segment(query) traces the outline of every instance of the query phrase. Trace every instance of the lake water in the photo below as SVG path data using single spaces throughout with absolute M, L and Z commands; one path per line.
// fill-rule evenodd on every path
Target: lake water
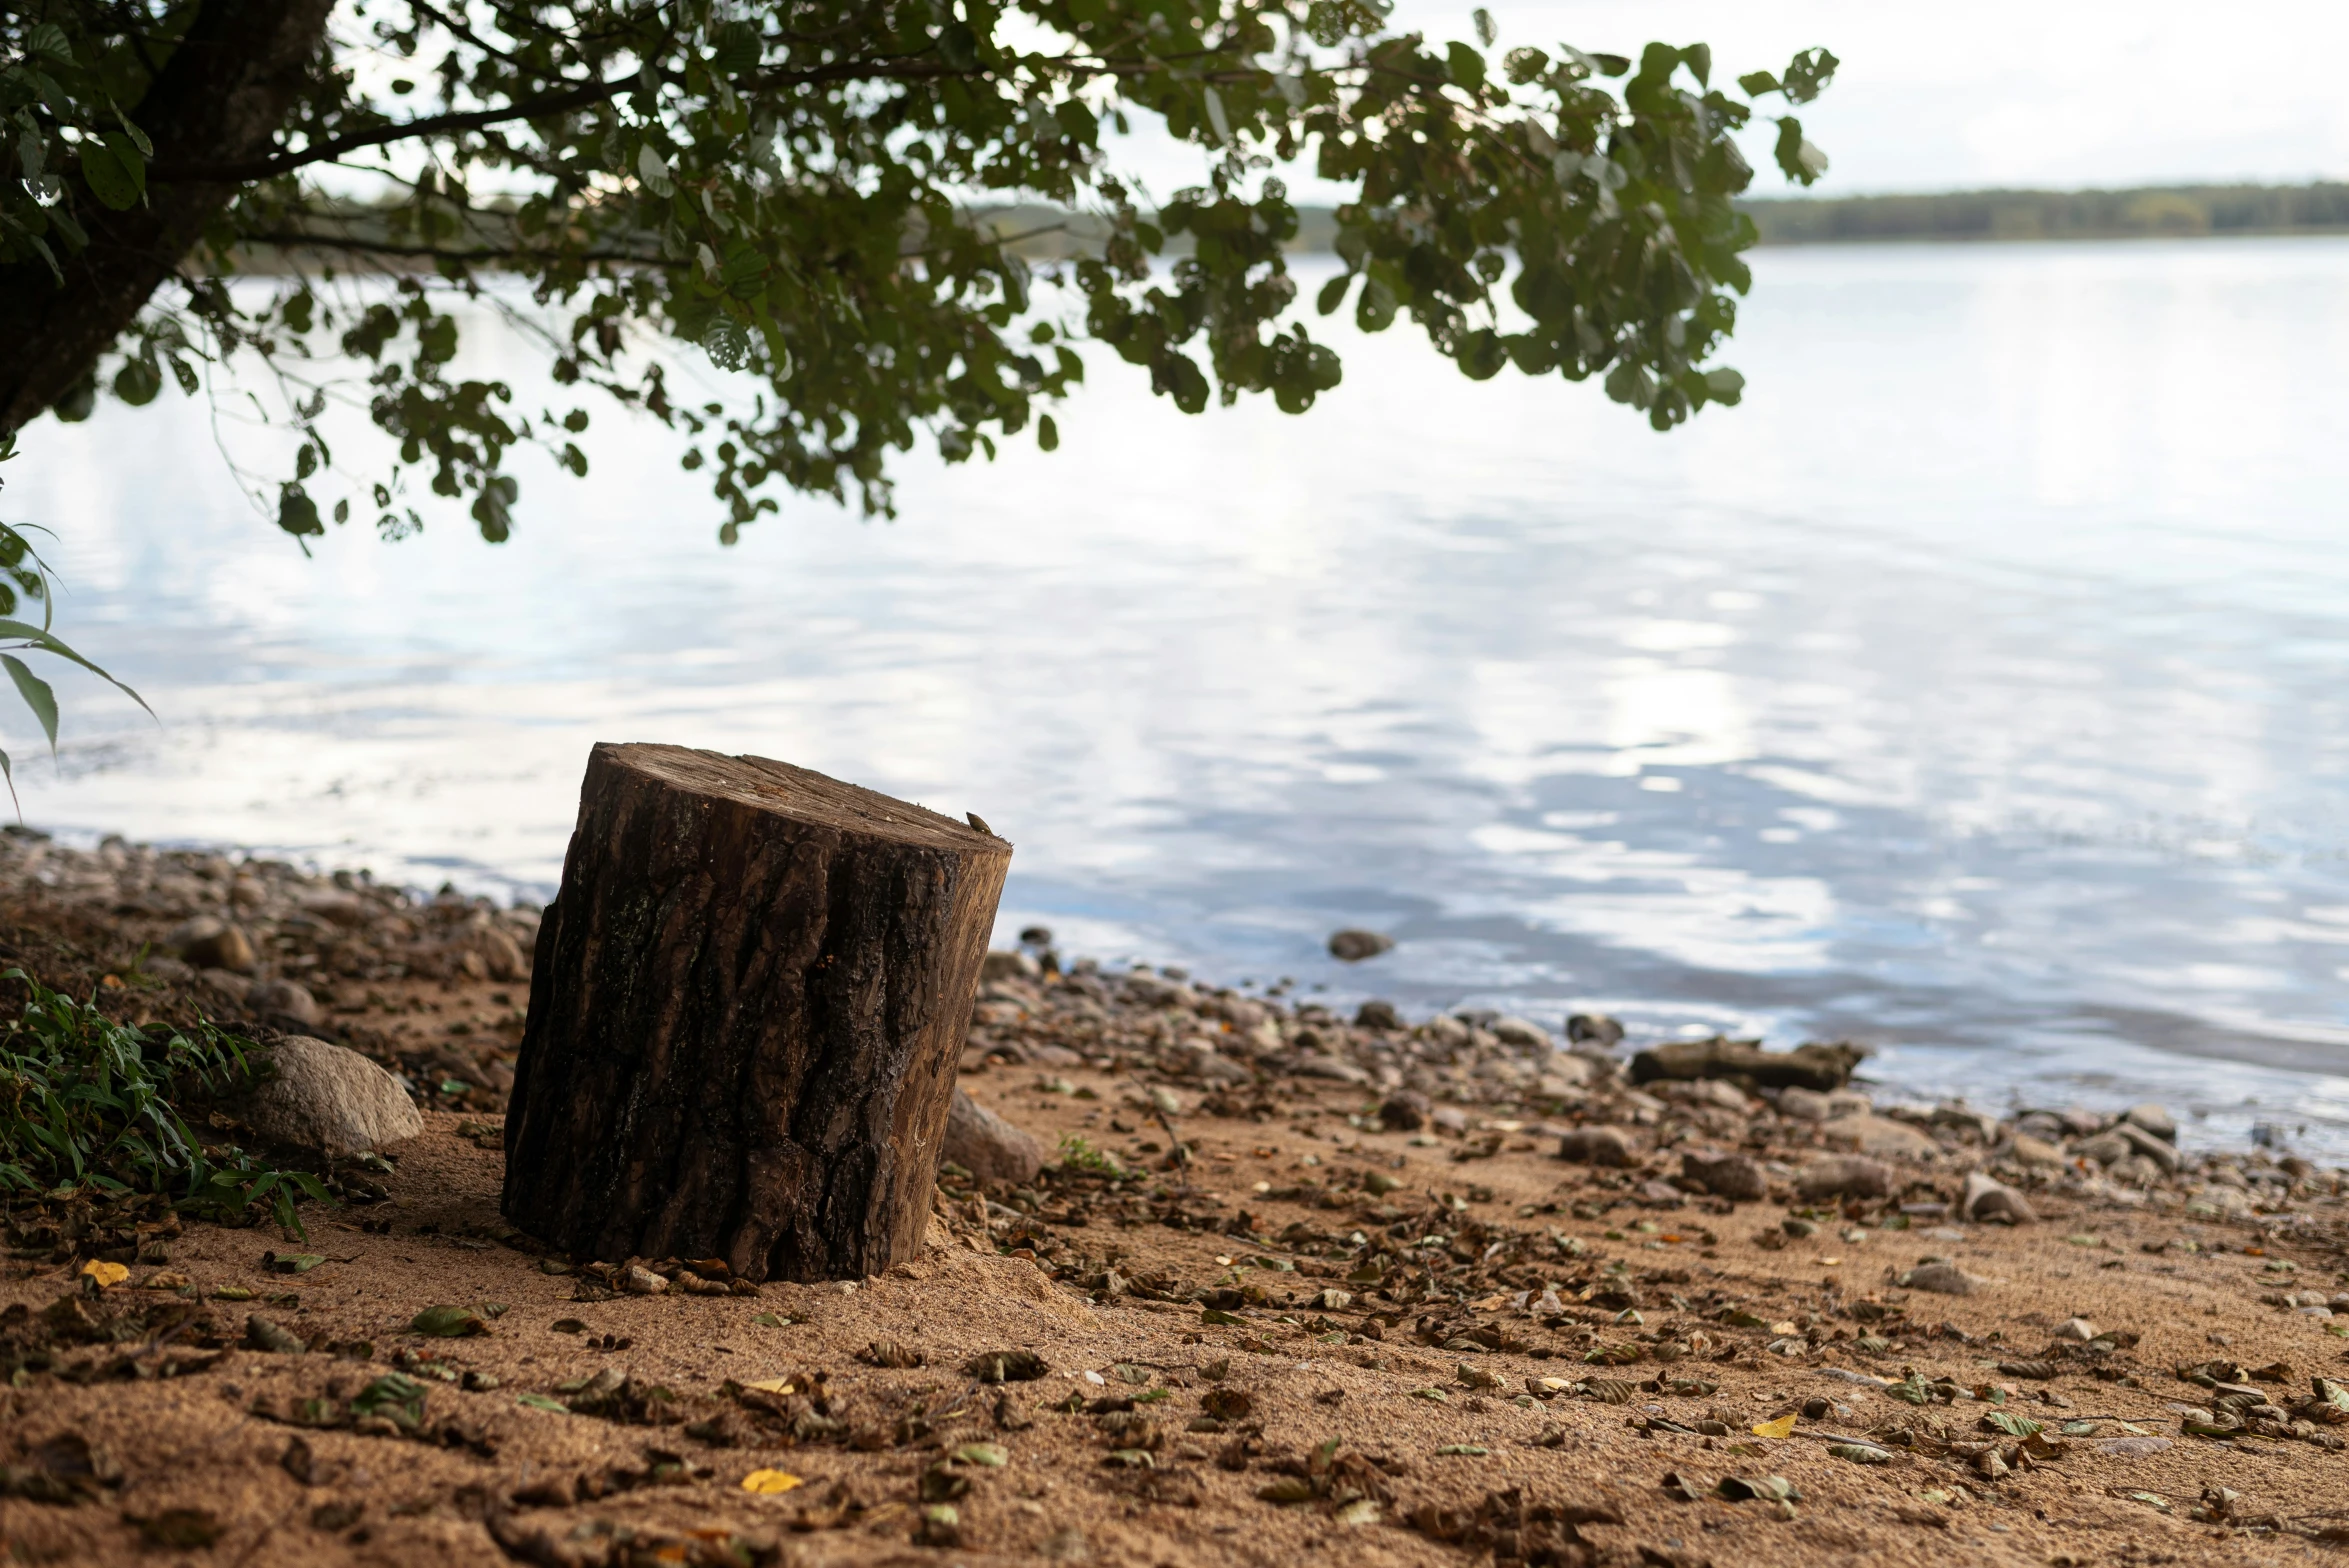
M 781 757 L 957 813 L 976 809 L 1018 845 L 1002 929 L 1047 922 L 1068 950 L 1436 1007 L 1614 1011 L 1642 1037 L 1716 1031 L 1875 1043 L 1873 1075 L 1902 1092 L 2109 1106 L 2151 1096 L 2197 1113 L 2190 1137 L 2237 1137 L 2266 1120 L 2309 1149 L 2349 1149 L 2349 395 L 2349 241 L 1764 251 L 1735 352 L 1750 398 L 1661 437 L 1587 385 L 1463 381 L 1402 335 L 1346 344 L 1348 382 L 1304 420 L 1255 407 L 1184 419 L 1106 355 L 1063 420 L 1064 448 L 955 470 L 909 464 L 894 524 L 797 503 L 721 550 L 712 508 L 665 436 L 600 414 L 588 484 L 529 467 L 516 539 L 492 550 L 454 518 L 397 547 L 346 529 L 308 559 L 240 501 L 198 406 L 180 400 L 31 432 L 5 505 L 60 530 L 64 629 L 146 691 L 162 723 L 71 684 L 63 765 L 19 760 L 27 820 L 72 835 L 227 844 L 414 881 L 544 897 L 556 876 L 591 741 L 662 740 Z M 1356 968 L 1325 956 L 1326 933 L 1352 923 L 1392 932 L 1397 950 Z

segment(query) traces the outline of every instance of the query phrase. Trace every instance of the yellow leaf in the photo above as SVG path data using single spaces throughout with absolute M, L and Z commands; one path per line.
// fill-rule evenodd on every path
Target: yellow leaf
M 1792 1411 L 1778 1418 L 1756 1424 L 1750 1429 L 1753 1435 L 1767 1438 L 1782 1439 L 1792 1436 L 1795 1428 L 1797 1417 Z
M 794 1386 L 788 1379 L 777 1378 L 751 1382 L 745 1385 L 749 1389 L 780 1395 L 787 1395 L 794 1392 Z
M 130 1272 L 127 1266 L 117 1263 L 93 1260 L 84 1264 L 82 1275 L 93 1277 L 101 1288 L 108 1288 L 119 1284 L 127 1278 Z
M 802 1478 L 784 1471 L 773 1469 L 758 1469 L 746 1475 L 740 1484 L 743 1490 L 759 1495 L 775 1495 L 787 1492 L 803 1484 Z

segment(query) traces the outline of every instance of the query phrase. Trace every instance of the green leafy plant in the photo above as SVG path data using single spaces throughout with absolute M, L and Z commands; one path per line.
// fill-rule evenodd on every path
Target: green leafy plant
M 1058 1145 L 1059 1164 L 1064 1170 L 1120 1177 L 1128 1174 L 1127 1167 L 1112 1153 L 1096 1146 L 1081 1135 L 1072 1134 L 1063 1136 Z
M 40 1192 L 84 1186 L 115 1194 L 173 1194 L 182 1208 L 239 1219 L 251 1206 L 262 1205 L 280 1224 L 301 1232 L 295 1204 L 302 1197 L 331 1201 L 323 1184 L 308 1172 L 279 1168 L 238 1148 L 207 1149 L 189 1124 L 182 1100 L 226 1095 L 251 1085 L 257 1076 L 251 1042 L 203 1021 L 190 1030 L 150 1030 L 110 1019 L 91 1002 L 78 1002 L 12 967 L 0 977 L 20 983 L 29 994 L 21 1013 L 0 1032 L 0 1191 Z

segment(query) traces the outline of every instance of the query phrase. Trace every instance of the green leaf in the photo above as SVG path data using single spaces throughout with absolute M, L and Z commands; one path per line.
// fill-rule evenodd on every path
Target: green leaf
M 351 1414 L 357 1418 L 384 1417 L 411 1431 L 421 1426 L 427 1393 L 425 1386 L 399 1373 L 388 1373 L 371 1381 L 351 1400 Z
M 32 672 L 24 662 L 13 655 L 0 654 L 0 664 L 5 666 L 21 697 L 40 723 L 54 755 L 56 751 L 59 713 L 54 693 L 48 684 Z
M 135 690 L 77 652 L 46 629 L 13 619 L 0 619 L 0 637 L 20 639 L 57 656 L 65 658 L 107 681 L 135 701 L 152 716 L 153 711 Z
M 1688 69 L 1700 85 L 1709 85 L 1709 78 L 1712 65 L 1712 53 L 1709 45 L 1698 43 L 1689 46 L 1682 51 L 1682 57 Z
M 1757 71 L 1737 77 L 1739 87 L 1751 98 L 1780 90 L 1780 83 L 1775 74 L 1767 71 Z
M 977 39 L 971 28 L 961 22 L 953 22 L 942 28 L 937 37 L 936 44 L 941 60 L 953 71 L 968 72 L 977 67 Z
M 286 482 L 281 488 L 278 524 L 282 530 L 297 537 L 322 536 L 326 531 L 315 501 L 306 494 L 298 482 Z
M 436 1305 L 420 1311 L 409 1323 L 410 1332 L 433 1337 L 455 1338 L 487 1333 L 487 1326 L 481 1314 L 472 1308 L 448 1305 Z
M 283 1254 L 271 1253 L 264 1258 L 264 1266 L 271 1272 L 287 1274 L 298 1274 L 307 1272 L 327 1261 L 321 1254 Z
M 103 138 L 85 138 L 79 145 L 79 165 L 84 182 L 103 205 L 115 210 L 127 210 L 139 204 L 145 192 L 145 161 L 125 137 L 110 135 Z
M 1479 51 L 1464 42 L 1452 41 L 1446 47 L 1447 72 L 1452 82 L 1472 93 L 1480 91 L 1485 83 L 1487 71 L 1486 62 Z
M 519 1407 L 566 1415 L 571 1413 L 569 1407 L 562 1401 L 546 1395 L 537 1393 L 525 1393 L 517 1397 L 516 1403 Z
M 1059 434 L 1056 422 L 1051 414 L 1039 415 L 1037 434 L 1038 447 L 1043 451 L 1051 452 L 1056 450 L 1060 442 Z
M 143 406 L 153 401 L 160 391 L 162 384 L 161 370 L 151 357 L 135 357 L 124 361 L 118 370 L 112 385 L 116 396 L 130 406 Z
M 1319 314 L 1326 316 L 1333 314 L 1342 303 L 1353 278 L 1351 273 L 1342 273 L 1327 281 L 1317 293 L 1316 307 Z
M 1472 13 L 1472 21 L 1479 43 L 1486 48 L 1492 47 L 1497 39 L 1497 27 L 1489 10 L 1479 6 Z

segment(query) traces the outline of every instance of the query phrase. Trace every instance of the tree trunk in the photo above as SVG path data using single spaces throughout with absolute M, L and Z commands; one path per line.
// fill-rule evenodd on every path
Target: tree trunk
M 596 745 L 559 891 L 540 928 L 528 1016 L 506 1127 L 505 1216 L 520 1228 L 573 1253 L 605 1259 L 721 1256 L 741 1278 L 809 1280 L 869 1276 L 914 1252 L 924 1232 L 964 1034 L 1010 854 L 1008 843 L 936 814 L 784 763 L 662 746 Z
M 29 423 L 79 383 L 175 269 L 240 187 L 236 181 L 154 178 L 145 203 L 117 213 L 86 199 L 78 205 L 91 244 L 71 256 L 53 238 L 66 280 L 61 288 L 38 257 L 0 267 L 0 437 Z M 139 103 L 124 108 L 167 163 L 230 165 L 270 151 L 287 116 L 307 86 L 325 34 L 331 0 L 206 0 Z

